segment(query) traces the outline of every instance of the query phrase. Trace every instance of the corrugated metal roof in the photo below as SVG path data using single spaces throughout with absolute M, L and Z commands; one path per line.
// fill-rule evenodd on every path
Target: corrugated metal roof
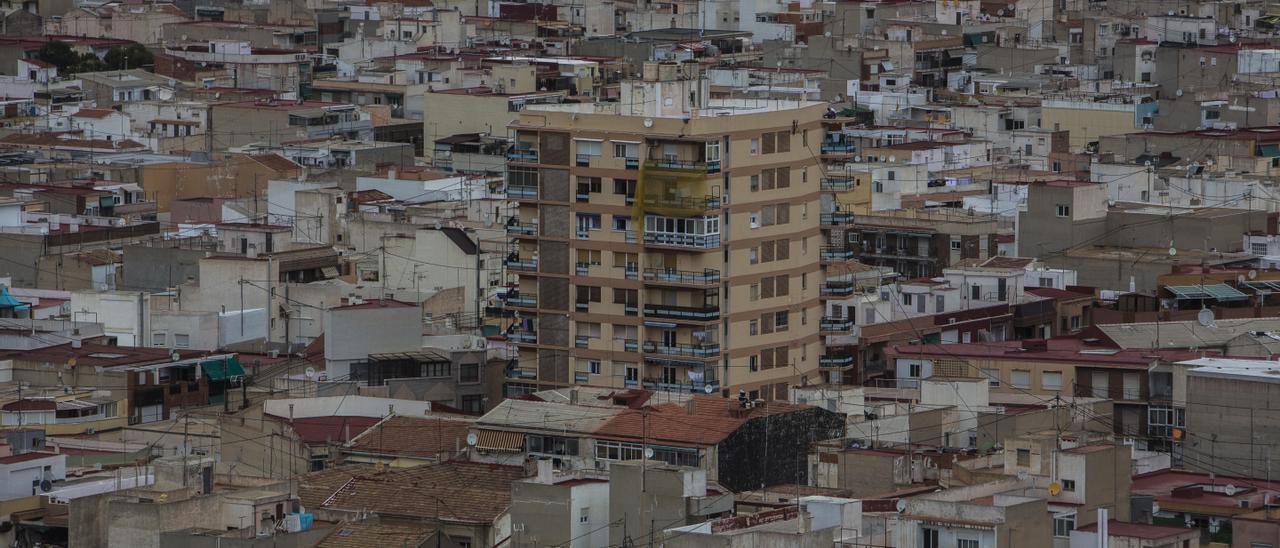
M 506 429 L 555 431 L 569 433 L 592 433 L 621 411 L 618 410 L 534 401 L 507 399 L 477 421 L 477 425 Z
M 1253 331 L 1280 331 L 1280 318 L 1247 318 L 1243 319 L 1220 319 L 1215 321 L 1213 327 L 1205 327 L 1194 321 L 1151 322 L 1123 324 L 1103 324 L 1095 326 L 1108 338 L 1122 349 L 1147 349 L 1157 346 L 1164 349 L 1185 348 L 1205 348 L 1223 346 L 1231 339 L 1241 334 Z M 1152 345 L 1158 336 L 1158 345 Z

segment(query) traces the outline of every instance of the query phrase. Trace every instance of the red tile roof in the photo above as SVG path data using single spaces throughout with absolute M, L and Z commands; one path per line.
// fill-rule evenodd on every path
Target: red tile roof
M 602 438 L 636 440 L 647 439 L 654 442 L 667 443 L 682 446 L 709 446 L 718 444 L 753 418 L 802 411 L 811 406 L 779 402 L 768 402 L 764 405 L 738 413 L 736 400 L 710 396 L 693 395 L 692 399 L 694 407 L 692 415 L 688 411 L 685 404 L 665 403 L 641 409 L 630 409 L 618 414 L 596 430 L 595 435 Z
M 89 118 L 100 119 L 109 116 L 115 112 L 115 111 L 108 109 L 82 108 L 73 114 L 72 115 L 73 117 L 84 118 Z
M 1168 526 L 1123 522 L 1113 519 L 1108 521 L 1108 532 L 1109 536 L 1136 538 L 1150 540 L 1158 540 L 1195 532 L 1195 529 Z M 1077 529 L 1081 531 L 1097 532 L 1097 522 Z
M 352 439 L 379 422 L 380 418 L 372 417 L 344 416 L 324 416 L 320 417 L 297 418 L 292 421 L 291 425 L 302 441 L 309 444 L 314 444 L 334 442 L 345 442 L 348 431 Z
M 402 416 L 393 416 L 369 429 L 351 444 L 351 449 L 358 452 L 381 454 L 389 454 L 422 457 L 435 457 L 443 453 L 450 453 L 464 444 L 473 421 L 447 419 L 438 417 L 426 418 Z
M 1043 297 L 1061 300 L 1070 300 L 1092 298 L 1091 294 L 1080 293 L 1054 288 L 1026 288 L 1025 291 L 1032 294 Z
M 403 469 L 357 475 L 330 496 L 321 506 L 333 510 L 364 511 L 423 519 L 439 519 L 444 522 L 490 524 L 510 507 L 512 481 L 525 478 L 523 467 L 452 461 Z
M 388 308 L 407 308 L 417 306 L 412 303 L 405 302 L 392 299 L 374 299 L 362 303 L 342 306 L 332 308 L 331 310 L 348 310 L 365 309 Z
M 49 411 L 56 410 L 56 402 L 51 399 L 23 399 L 4 404 L 0 409 L 4 411 Z
M 1046 340 L 1047 350 L 1023 349 L 1023 341 L 1012 341 L 977 343 L 906 345 L 893 346 L 885 351 L 888 357 L 907 356 L 944 356 L 954 358 L 1000 358 L 1036 362 L 1040 361 L 1067 362 L 1082 365 L 1110 366 L 1136 368 L 1145 368 L 1158 359 L 1170 362 L 1201 358 L 1203 353 L 1184 350 L 1157 350 L 1135 349 L 1125 350 L 1105 347 L 1089 346 L 1081 339 L 1065 337 Z

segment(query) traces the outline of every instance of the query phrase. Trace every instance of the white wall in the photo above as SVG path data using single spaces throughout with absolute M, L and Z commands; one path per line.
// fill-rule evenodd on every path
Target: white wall
M 278 399 L 264 401 L 264 413 L 285 418 L 290 416 L 289 406 L 293 405 L 292 417 L 303 418 L 329 416 L 366 417 L 374 418 L 388 416 L 393 410 L 396 415 L 409 416 L 421 416 L 431 411 L 431 403 L 424 401 L 384 398 L 351 395 L 347 396 L 326 396 L 306 398 Z
M 52 481 L 65 480 L 66 455 L 50 455 L 52 456 L 6 465 L 0 465 L 0 500 L 6 500 L 40 494 L 39 488 L 32 492 L 32 481 L 44 479 L 43 466 L 51 466 L 50 474 Z

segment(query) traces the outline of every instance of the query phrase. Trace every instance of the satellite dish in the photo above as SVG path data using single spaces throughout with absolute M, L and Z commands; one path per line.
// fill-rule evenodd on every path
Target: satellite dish
M 831 33 L 830 31 L 826 31 L 825 33 L 824 31 L 824 37 L 829 38 L 833 35 Z
M 49 479 L 44 479 L 40 482 L 39 486 L 42 492 L 48 492 L 52 490 L 52 483 Z
M 466 440 L 468 446 L 475 446 L 478 442 L 478 437 L 476 433 L 472 432 L 473 433 L 468 433 Z
M 708 395 L 709 395 L 713 394 L 714 390 L 713 386 L 709 384 L 705 384 L 703 389 L 704 393 Z
M 66 361 L 67 365 L 71 367 L 75 367 L 77 363 L 77 358 L 75 357 L 71 357 Z
M 646 447 L 644 451 L 644 455 L 645 459 L 652 459 L 654 455 L 654 450 L 650 447 Z
M 162 503 L 167 502 L 167 501 L 169 497 L 167 493 L 161 493 L 157 498 L 158 501 Z
M 1160 512 L 1160 508 L 1158 502 L 1153 501 L 1151 509 L 1153 514 L 1159 513 Z
M 1224 493 L 1228 496 L 1233 496 L 1237 493 L 1237 488 L 1233 484 L 1229 484 L 1224 487 Z M 43 489 L 43 483 L 42 486 Z
M 1215 316 L 1212 310 L 1205 308 L 1200 311 L 1197 315 L 1197 321 L 1201 326 L 1208 327 L 1214 327 Z
M 1061 493 L 1062 489 L 1061 484 L 1057 482 L 1051 482 L 1048 486 L 1048 491 L 1051 496 L 1056 496 Z
M 895 505 L 896 510 L 900 513 L 905 513 L 908 507 L 908 502 L 904 499 L 899 499 Z
M 176 362 L 180 360 L 180 355 L 177 350 L 173 350 L 170 355 L 171 361 Z
M 1177 251 L 1175 247 L 1170 247 L 1168 251 L 1168 255 L 1172 257 L 1177 255 Z
M 652 128 L 654 124 L 654 122 L 652 118 L 646 118 L 643 120 L 643 124 L 645 128 Z
M 1247 279 L 1246 275 L 1242 274 L 1241 274 L 1237 276 L 1237 281 L 1240 285 L 1241 284 L 1245 283 Z
M 1257 278 L 1257 274 L 1258 274 L 1256 270 L 1251 270 L 1247 272 L 1248 279 L 1252 280 Z
M 1184 92 L 1182 89 L 1178 89 L 1175 91 L 1175 95 L 1178 97 L 1179 97 L 1183 96 Z
M 304 371 L 304 376 L 308 379 L 313 379 L 316 374 L 316 370 L 312 367 L 307 367 Z

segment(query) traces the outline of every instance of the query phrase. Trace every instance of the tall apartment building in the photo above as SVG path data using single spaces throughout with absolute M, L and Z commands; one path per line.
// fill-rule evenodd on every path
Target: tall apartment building
M 790 384 L 818 381 L 820 301 L 820 162 L 822 103 L 753 99 L 710 100 L 708 80 L 701 78 L 696 63 L 647 63 L 641 80 L 624 82 L 620 102 L 527 106 L 511 126 L 515 141 L 508 160 L 508 197 L 520 205 L 508 223 L 511 246 L 506 265 L 520 280 L 505 302 L 517 318 L 507 337 L 520 349 L 517 365 L 508 372 L 508 395 L 548 385 L 579 384 L 732 394 L 742 388 L 751 398 L 785 398 Z

